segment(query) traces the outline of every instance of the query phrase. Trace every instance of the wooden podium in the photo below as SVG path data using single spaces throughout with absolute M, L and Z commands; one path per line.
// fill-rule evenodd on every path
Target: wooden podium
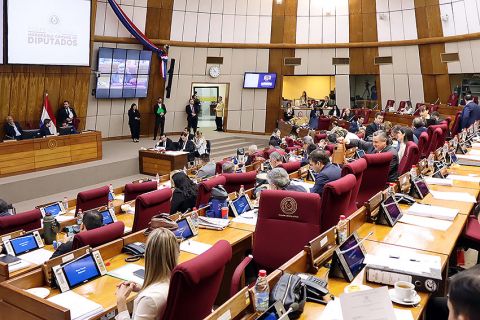
M 168 174 L 173 170 L 182 169 L 187 166 L 187 157 L 188 153 L 179 151 L 167 151 L 145 150 L 139 150 L 139 170 L 141 174 L 155 175 L 158 173 L 159 175 Z

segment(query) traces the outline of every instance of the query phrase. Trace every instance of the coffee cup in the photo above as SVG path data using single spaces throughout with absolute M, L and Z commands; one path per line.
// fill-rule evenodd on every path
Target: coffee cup
M 403 301 L 410 301 L 414 298 L 415 294 L 415 285 L 409 282 L 403 281 L 399 281 L 394 284 L 395 292 L 396 297 Z

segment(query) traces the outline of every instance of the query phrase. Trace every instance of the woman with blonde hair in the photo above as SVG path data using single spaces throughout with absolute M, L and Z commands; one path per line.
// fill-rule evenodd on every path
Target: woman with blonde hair
M 179 247 L 176 237 L 171 231 L 163 228 L 159 228 L 152 231 L 147 240 L 145 254 L 145 273 L 143 286 L 140 286 L 133 282 L 124 282 L 119 285 L 116 293 L 118 314 L 115 320 L 148 320 L 161 319 L 165 311 L 169 288 L 171 273 L 178 263 Z M 132 316 L 130 316 L 127 306 L 127 299 L 132 292 L 139 292 L 134 301 Z
M 193 142 L 194 142 L 196 151 L 195 152 L 195 157 L 197 157 L 197 158 L 206 153 L 207 153 L 207 144 L 206 140 L 203 136 L 203 133 L 199 130 L 197 130 L 194 137 Z

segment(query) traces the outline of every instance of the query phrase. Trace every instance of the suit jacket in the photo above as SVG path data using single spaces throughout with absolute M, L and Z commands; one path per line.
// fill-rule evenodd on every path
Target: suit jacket
M 461 125 L 460 129 L 464 129 L 470 127 L 476 120 L 480 120 L 480 108 L 477 104 L 472 101 L 466 105 L 462 111 L 461 116 Z
M 4 128 L 5 133 L 8 137 L 15 138 L 16 136 L 15 130 L 13 126 L 12 126 L 7 123 L 5 123 Z M 15 125 L 17 129 L 20 132 L 21 136 L 23 134 L 23 130 L 19 124 L 18 122 L 14 122 Z
M 57 122 L 60 127 L 66 120 L 69 116 L 69 114 L 64 107 L 62 107 L 58 110 L 57 115 Z M 74 118 L 78 117 L 77 116 L 75 111 L 71 106 L 70 109 L 72 113 Z
M 351 121 L 350 124 L 349 132 L 356 133 L 359 131 L 360 127 L 357 121 L 353 120 L 355 121 Z
M 40 135 L 43 137 L 50 135 L 51 135 L 50 129 L 47 127 L 48 126 L 42 125 L 40 129 Z
M 419 138 L 421 134 L 421 133 L 426 132 L 427 132 L 427 128 L 425 127 L 421 127 L 419 128 L 415 128 L 413 131 L 414 136 L 416 136 L 418 140 Z
M 194 144 L 193 141 L 189 140 L 186 141 L 186 144 L 184 148 L 184 144 L 183 140 L 181 141 L 179 141 L 178 144 L 177 150 L 180 151 L 191 152 L 193 153 L 196 149 Z
M 73 245 L 73 241 L 67 241 L 69 242 L 62 243 L 55 251 L 52 255 L 50 259 L 52 259 L 67 253 L 71 252 L 73 249 L 72 250 Z
M 315 174 L 315 185 L 311 188 L 310 192 L 313 193 L 317 193 L 321 196 L 322 196 L 324 185 L 328 183 L 329 182 L 334 181 L 340 178 L 341 176 L 341 170 L 337 165 L 330 163 L 328 163 L 328 164 L 324 166 L 322 170 L 318 173 Z
M 271 136 L 269 141 L 269 145 L 271 145 L 275 147 L 280 146 L 281 142 L 282 142 L 281 138 L 279 138 L 275 136 Z
M 373 133 L 379 130 L 380 130 L 380 126 L 378 125 L 374 122 L 373 122 L 367 126 L 366 129 L 365 135 L 365 139 L 370 139 L 372 137 Z
M 187 115 L 187 119 L 191 119 L 194 118 L 193 114 L 192 116 L 192 111 L 190 105 L 187 105 L 185 108 Z M 198 118 L 198 113 L 199 115 L 200 108 L 198 104 L 195 104 L 193 105 L 195 112 L 195 118 Z
M 200 168 L 197 173 L 197 178 L 206 178 L 215 176 L 216 172 L 216 165 L 214 162 L 210 162 Z
M 162 147 L 169 151 L 171 150 L 175 150 L 175 148 L 171 139 L 170 138 L 166 138 L 168 139 L 164 142 L 161 141 L 157 142 L 156 147 Z
M 129 120 L 129 124 L 130 126 L 136 124 L 137 122 L 141 121 L 134 118 L 140 118 L 140 112 L 137 110 L 129 110 L 128 113 Z
M 157 112 L 159 108 L 159 107 L 158 103 L 153 106 L 155 116 L 158 118 L 162 117 L 163 116 L 158 115 Z M 163 118 L 166 115 L 167 111 L 167 109 L 165 105 L 165 104 L 162 103 L 162 105 L 164 109 L 164 113 Z
M 395 182 L 398 178 L 398 170 L 399 160 L 397 151 L 392 145 L 388 145 L 379 153 L 390 152 L 394 155 L 391 161 L 390 166 L 388 181 L 391 182 Z M 349 145 L 347 145 L 348 148 L 352 147 L 356 147 L 363 150 L 368 154 L 372 154 L 377 153 L 373 146 L 373 142 L 369 142 L 358 139 L 359 140 L 351 140 Z

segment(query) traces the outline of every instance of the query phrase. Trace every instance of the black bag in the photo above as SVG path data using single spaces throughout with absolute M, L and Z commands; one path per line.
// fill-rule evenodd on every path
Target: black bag
M 301 282 L 301 278 L 299 276 L 286 273 L 284 273 L 270 293 L 270 305 L 276 302 L 276 301 L 280 301 L 284 306 L 285 310 L 289 309 L 292 303 L 296 302 L 299 306 L 297 310 L 288 314 L 290 319 L 296 319 L 300 316 L 303 311 L 304 307 L 307 297 L 306 289 L 305 285 Z

